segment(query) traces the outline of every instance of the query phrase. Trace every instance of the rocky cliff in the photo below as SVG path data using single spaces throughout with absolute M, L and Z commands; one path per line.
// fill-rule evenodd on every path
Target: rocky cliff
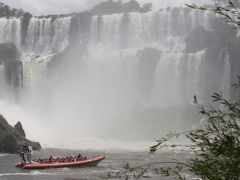
M 1 115 L 0 116 L 0 152 L 3 153 L 16 153 L 24 144 L 31 145 L 33 148 L 33 150 L 40 150 L 41 148 L 41 146 L 39 142 L 35 142 L 31 141 L 26 138 L 26 135 L 21 123 L 19 122 L 13 127 L 9 125 L 6 119 Z

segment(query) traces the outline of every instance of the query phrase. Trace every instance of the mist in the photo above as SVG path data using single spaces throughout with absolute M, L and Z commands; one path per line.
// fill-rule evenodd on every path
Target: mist
M 13 126 L 18 120 L 23 123 L 28 135 L 32 139 L 40 141 L 48 147 L 65 142 L 93 140 L 124 141 L 150 141 L 170 131 L 190 129 L 199 124 L 201 117 L 197 115 L 197 107 L 192 104 L 193 95 L 198 95 L 200 101 L 206 103 L 211 93 L 215 91 L 221 91 L 225 96 L 230 97 L 231 71 L 230 57 L 225 49 L 219 48 L 219 52 L 208 50 L 208 44 L 204 41 L 198 41 L 194 36 L 195 32 L 202 35 L 201 39 L 212 32 L 218 25 L 230 30 L 221 24 L 212 24 L 216 17 L 209 13 L 194 12 L 181 7 L 159 10 L 168 6 L 183 6 L 186 1 L 152 1 L 142 0 L 141 3 L 152 2 L 154 6 L 153 10 L 145 13 L 136 12 L 102 15 L 96 15 L 82 14 L 74 16 L 58 17 L 30 18 L 24 35 L 22 31 L 22 23 L 20 18 L 0 18 L 1 23 L 5 28 L 0 29 L 0 43 L 13 42 L 16 46 L 21 55 L 16 61 L 10 63 L 4 62 L 0 65 L 1 87 L 0 108 L 1 112 Z M 4 3 L 11 6 L 30 11 L 35 15 L 44 14 L 59 14 L 87 10 L 100 1 L 60 1 L 54 0 L 46 1 L 23 0 L 19 1 L 9 0 Z M 211 60 L 213 53 L 216 57 L 214 69 Z M 21 65 L 15 62 L 21 61 Z
M 91 8 L 98 3 L 102 1 L 103 0 L 90 0 L 92 1 L 86 0 L 60 0 L 62 1 L 56 0 L 40 0 L 42 1 L 34 0 L 2 0 L 2 2 L 12 7 L 16 8 L 20 8 L 31 13 L 35 15 L 50 14 L 59 14 L 77 12 L 86 10 Z M 187 3 L 193 2 L 196 3 L 200 4 L 204 3 L 208 3 L 211 1 L 207 0 L 193 0 L 195 1 L 187 0 L 176 0 L 178 1 L 170 0 L 139 0 L 140 4 L 147 3 L 152 3 L 154 9 L 165 8 L 169 6 L 171 7 L 176 6 L 183 6 Z M 125 0 L 121 2 L 125 2 L 128 0 Z

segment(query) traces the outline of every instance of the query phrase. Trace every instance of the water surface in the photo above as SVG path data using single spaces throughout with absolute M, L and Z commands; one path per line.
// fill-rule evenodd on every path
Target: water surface
M 188 157 L 192 154 L 188 151 L 181 152 L 171 151 L 158 154 L 150 154 L 146 151 L 139 152 L 135 151 L 111 151 L 105 152 L 106 160 L 102 161 L 97 167 L 75 168 L 50 169 L 44 170 L 26 170 L 20 169 L 15 167 L 15 163 L 19 161 L 18 155 L 7 155 L 9 154 L 0 155 L 0 180 L 83 180 L 102 179 L 106 179 L 107 172 L 115 172 L 122 169 L 124 164 L 129 163 L 134 165 L 138 165 L 160 161 L 173 161 L 174 159 L 178 159 L 184 161 L 185 157 Z M 48 157 L 52 155 L 56 157 L 57 156 L 66 156 L 75 155 L 79 153 L 83 154 L 89 157 L 93 155 L 99 154 L 101 152 L 87 151 L 70 150 L 54 149 L 45 149 L 39 152 L 34 152 L 33 157 L 38 158 Z M 177 179 L 173 177 L 165 178 L 161 178 L 150 174 L 152 179 Z

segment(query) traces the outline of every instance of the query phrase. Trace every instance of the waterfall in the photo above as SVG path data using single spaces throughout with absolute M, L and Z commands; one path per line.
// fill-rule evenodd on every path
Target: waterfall
M 6 82 L 5 77 L 5 69 L 3 64 L 4 63 L 0 64 L 0 96 L 1 98 L 4 94 L 4 91 L 6 87 L 5 82 L 6 84 L 5 80 Z
M 11 99 L 14 99 L 14 97 L 18 98 L 20 94 L 20 90 L 22 87 L 22 79 L 23 81 L 22 74 L 22 65 L 20 61 L 12 61 L 10 62 L 2 62 L 0 65 L 0 92 L 1 92 L 0 96 L 4 98 L 5 97 L 7 97 Z
M 102 87 L 102 84 L 107 83 L 112 92 L 113 97 L 118 91 L 118 89 L 122 89 L 124 95 L 128 97 L 129 103 L 149 103 L 155 106 L 162 106 L 163 102 L 168 106 L 189 103 L 194 95 L 203 95 L 208 87 L 217 85 L 216 89 L 223 89 L 224 93 L 229 94 L 227 87 L 229 85 L 230 63 L 229 58 L 225 57 L 223 75 L 219 83 L 212 85 L 210 81 L 204 84 L 206 77 L 204 70 L 208 65 L 206 58 L 206 54 L 207 50 L 203 48 L 191 53 L 185 52 L 186 46 L 185 38 L 191 33 L 193 29 L 201 26 L 204 30 L 212 31 L 211 22 L 214 15 L 208 12 L 191 11 L 181 8 L 174 8 L 157 11 L 145 13 L 138 13 L 134 12 L 125 14 L 116 14 L 96 16 L 90 16 L 84 19 L 78 16 L 60 17 L 32 17 L 29 22 L 23 47 L 20 49 L 22 54 L 21 58 L 22 64 L 23 90 L 30 94 L 40 93 L 43 85 L 46 80 L 47 64 L 55 54 L 65 52 L 66 48 L 75 48 L 75 57 L 79 62 L 83 58 L 87 65 L 78 69 L 84 68 L 88 88 L 96 89 L 100 86 L 107 91 L 107 87 Z M 16 18 L 8 19 L 4 18 L 0 18 L 0 42 L 14 41 L 19 47 L 21 40 L 21 20 Z M 76 39 L 81 36 L 79 44 L 73 46 L 69 46 L 74 40 L 76 32 Z M 155 52 L 159 52 L 159 57 L 149 58 Z M 65 59 L 71 66 L 71 56 Z M 62 63 L 57 59 L 55 63 Z M 65 72 L 71 69 L 66 68 Z M 74 32 L 72 36 L 69 33 Z M 93 89 L 93 94 L 96 93 Z M 78 30 L 71 30 L 75 28 Z
M 21 37 L 21 20 L 18 18 L 0 18 L 0 43 L 10 42 L 14 42 L 18 47 L 20 47 Z
M 142 14 L 138 13 L 121 14 L 117 14 L 101 16 L 96 16 L 92 17 L 91 35 L 92 39 L 91 38 L 92 44 L 104 44 L 104 46 L 117 48 L 121 47 L 130 48 L 143 48 L 147 46 L 152 46 L 167 50 L 171 49 L 178 50 L 183 50 L 185 46 L 184 45 L 184 40 L 185 36 L 189 31 L 198 26 L 202 26 L 209 30 L 209 19 L 206 18 L 209 17 L 209 13 L 192 12 L 186 15 L 183 10 L 175 10 L 178 12 L 163 10 L 159 12 L 151 12 Z
M 93 131 L 96 135 L 103 134 L 111 129 L 118 131 L 116 124 L 119 123 L 120 131 L 124 129 L 132 134 L 138 126 L 140 134 L 144 125 L 153 125 L 148 132 L 159 131 L 159 127 L 166 131 L 176 127 L 180 129 L 182 125 L 191 124 L 190 119 L 194 121 L 195 117 L 185 118 L 195 110 L 191 103 L 195 94 L 202 103 L 207 103 L 211 94 L 220 90 L 228 97 L 231 95 L 229 87 L 232 73 L 232 56 L 222 52 L 226 43 L 221 43 L 224 38 L 218 38 L 214 31 L 227 33 L 227 30 L 218 23 L 214 24 L 216 16 L 208 12 L 192 11 L 186 8 L 170 8 L 163 10 L 140 13 L 135 12 L 121 14 L 99 15 L 91 15 L 87 13 L 76 14 L 68 17 L 59 16 L 33 17 L 25 25 L 21 33 L 21 20 L 16 18 L 0 18 L 0 43 L 12 41 L 17 45 L 21 55 L 14 61 L 7 58 L 0 59 L 0 97 L 4 92 L 11 93 L 11 88 L 21 92 L 20 104 L 26 109 L 33 111 L 34 117 L 39 117 L 39 124 L 45 126 L 45 122 L 49 120 L 49 138 L 52 134 L 50 130 L 57 125 L 56 134 L 59 138 L 63 131 L 69 130 L 69 135 L 75 137 L 81 133 L 85 136 L 92 135 Z M 125 133 L 119 132 L 120 136 Z M 173 121 L 170 126 L 171 117 Z M 114 124 L 114 129 L 110 126 Z M 19 47 L 21 41 L 22 47 Z
M 68 44 L 68 32 L 70 27 L 71 19 L 70 17 L 60 18 L 38 18 L 34 17 L 30 19 L 30 20 L 27 33 L 26 42 L 26 48 L 28 52 L 33 52 L 37 54 L 39 54 L 50 51 L 60 51 L 64 49 Z
M 133 92 L 137 102 L 142 98 L 138 95 L 139 90 L 136 86 L 137 81 L 142 81 L 136 78 L 137 58 L 138 51 L 148 48 L 152 48 L 161 51 L 161 57 L 155 67 L 152 77 L 151 72 L 144 75 L 153 78 L 144 81 L 153 81 L 153 84 L 145 82 L 145 84 L 154 87 L 145 87 L 150 90 L 149 95 L 150 99 L 148 102 L 155 105 L 160 106 L 164 105 L 168 106 L 191 102 L 194 95 L 200 95 L 204 93 L 200 84 L 203 76 L 201 69 L 205 58 L 205 49 L 198 52 L 189 54 L 184 52 L 185 48 L 185 38 L 192 29 L 201 26 L 208 30 L 212 29 L 209 17 L 212 17 L 212 14 L 192 11 L 188 12 L 184 12 L 184 10 L 178 8 L 170 10 L 164 10 L 157 12 L 151 12 L 142 14 L 138 13 L 118 14 L 99 16 L 93 16 L 91 20 L 91 36 L 89 49 L 89 53 L 91 57 L 88 61 L 92 62 L 92 59 L 97 59 L 100 64 L 115 62 L 118 66 L 118 72 L 123 70 L 122 54 L 128 52 L 132 54 L 126 62 L 124 72 L 126 81 L 133 85 L 133 87 L 128 86 Z M 97 67 L 97 62 L 93 64 Z
M 229 98 L 230 98 L 230 94 L 231 82 L 231 66 L 229 58 L 229 57 L 228 53 L 227 55 L 225 55 L 223 63 L 224 64 L 223 69 L 222 77 L 221 90 L 224 97 Z
M 46 64 L 44 63 L 25 62 L 24 62 L 22 63 L 23 69 L 23 83 L 24 91 L 25 95 L 32 96 L 37 95 L 42 89 L 44 80 L 46 73 Z
M 200 96 L 202 88 L 200 84 L 200 80 L 201 76 L 205 76 L 201 72 L 201 66 L 204 60 L 205 56 L 205 50 L 192 54 L 185 54 L 180 52 L 171 54 L 168 53 L 164 54 L 157 68 L 157 73 L 155 85 L 155 89 L 152 97 L 158 105 L 162 104 L 162 101 L 167 104 L 172 105 L 170 104 L 179 105 L 191 102 L 194 95 Z

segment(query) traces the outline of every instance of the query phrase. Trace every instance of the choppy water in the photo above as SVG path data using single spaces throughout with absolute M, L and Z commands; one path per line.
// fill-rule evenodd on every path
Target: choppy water
M 138 165 L 160 161 L 170 161 L 176 159 L 182 160 L 192 155 L 189 151 L 179 152 L 171 151 L 158 154 L 150 154 L 147 152 L 141 152 L 125 151 L 119 152 L 105 152 L 106 160 L 102 161 L 97 167 L 75 168 L 52 169 L 44 170 L 25 170 L 16 168 L 15 165 L 19 159 L 17 155 L 0 155 L 0 180 L 83 180 L 106 179 L 107 172 L 114 172 L 117 170 L 121 169 L 124 164 L 128 163 Z M 36 152 L 32 155 L 37 158 L 39 157 L 58 156 L 66 156 L 75 155 L 80 152 L 85 155 L 89 157 L 93 155 L 99 154 L 99 152 L 89 151 L 66 150 L 54 149 L 46 149 L 39 152 Z M 157 177 L 153 175 L 150 179 L 177 179 L 173 177 L 165 178 Z

